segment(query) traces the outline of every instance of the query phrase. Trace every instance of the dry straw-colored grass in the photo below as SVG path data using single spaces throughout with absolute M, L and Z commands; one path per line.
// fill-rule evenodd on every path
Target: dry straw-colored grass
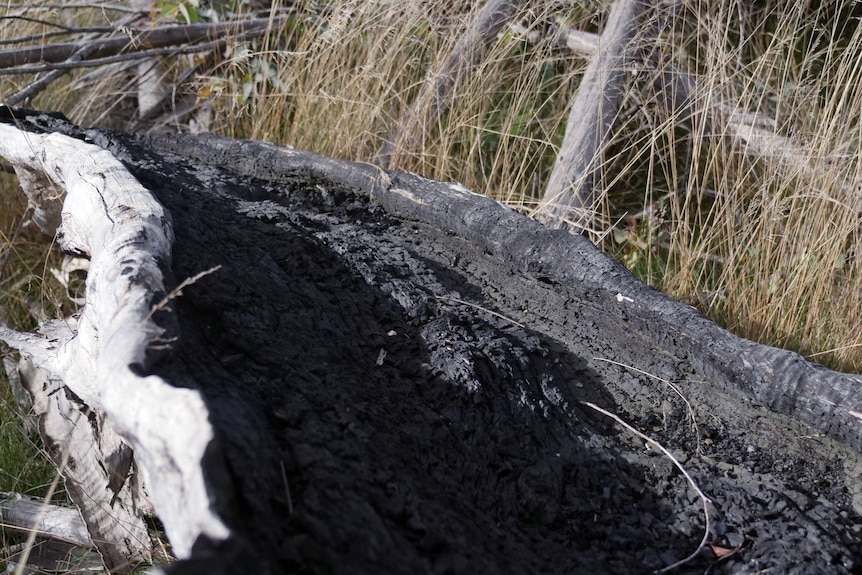
M 833 366 L 854 370 L 862 366 L 862 329 L 856 321 L 860 306 L 857 204 L 862 177 L 858 157 L 862 103 L 862 33 L 845 14 L 828 13 L 820 4 L 730 1 L 707 3 L 691 0 L 659 15 L 659 38 L 649 40 L 663 62 L 695 73 L 695 121 L 664 113 L 641 89 L 652 72 L 635 70 L 612 140 L 604 151 L 604 185 L 596 206 L 596 220 L 604 232 L 602 243 L 649 282 L 695 305 L 743 336 L 801 351 Z M 211 128 L 231 136 L 265 139 L 338 157 L 371 161 L 384 138 L 414 103 L 422 85 L 434 73 L 463 30 L 466 13 L 446 3 L 333 0 L 329 2 L 297 2 L 297 15 L 267 38 L 232 45 L 194 85 L 213 112 Z M 534 43 L 508 30 L 501 35 L 472 77 L 460 84 L 450 108 L 395 159 L 395 166 L 436 178 L 458 180 L 473 189 L 529 210 L 541 195 L 562 138 L 567 110 L 587 61 L 557 48 L 551 37 Z M 124 127 L 133 108 L 134 71 L 119 64 L 109 71 L 81 70 L 58 82 L 32 104 L 39 108 L 61 110 L 79 123 Z M 559 6 L 537 1 L 519 20 L 539 31 L 552 22 L 587 31 L 599 31 L 607 1 Z M 707 122 L 720 107 L 772 120 L 768 128 L 792 147 L 792 152 L 769 154 L 721 121 Z M 46 12 L 46 17 L 81 23 L 105 23 L 99 10 Z M 5 38 L 39 26 L 5 23 L 0 30 Z M 10 203 L 17 193 L 6 184 L 3 193 L 4 211 L 21 211 Z M 169 61 L 168 76 L 179 74 L 191 59 Z M 9 93 L 30 78 L 4 84 Z
M 651 73 L 633 71 L 634 86 L 627 94 L 614 136 L 604 153 L 604 187 L 596 206 L 596 219 L 607 233 L 602 245 L 626 261 L 642 277 L 673 295 L 691 302 L 744 337 L 801 351 L 833 366 L 857 371 L 862 365 L 862 329 L 856 321 L 860 305 L 857 199 L 861 182 L 858 150 L 862 109 L 862 31 L 842 14 L 828 13 L 817 5 L 752 2 L 682 2 L 676 11 L 659 13 L 659 40 L 653 44 L 665 62 L 696 74 L 695 121 L 663 113 L 640 89 Z M 424 2 L 335 2 L 328 17 L 308 17 L 303 25 L 290 28 L 288 42 L 271 40 L 252 56 L 225 64 L 224 75 L 257 71 L 256 96 L 242 107 L 223 106 L 225 131 L 238 136 L 266 139 L 341 157 L 368 161 L 457 39 L 466 18 L 448 19 Z M 558 50 L 550 39 L 533 44 L 510 32 L 502 34 L 472 78 L 459 85 L 452 107 L 416 141 L 413 149 L 398 155 L 395 166 L 440 179 L 452 179 L 516 206 L 532 207 L 544 189 L 563 131 L 568 107 L 586 63 L 581 57 Z M 584 30 L 597 30 L 608 2 L 552 7 L 537 2 L 525 20 L 536 29 L 548 20 Z M 765 128 L 782 139 L 770 144 L 740 137 L 746 131 L 715 117 L 719 109 L 770 121 Z M 276 81 L 270 83 L 260 71 L 263 62 Z M 626 217 L 645 211 L 652 217 L 633 219 Z
M 604 245 L 651 283 L 699 307 L 743 336 L 799 350 L 833 366 L 854 370 L 862 366 L 862 329 L 856 321 L 860 306 L 857 200 L 861 177 L 858 157 L 862 103 L 862 32 L 845 13 L 830 13 L 816 3 L 688 2 L 658 14 L 658 38 L 648 40 L 663 62 L 696 74 L 695 122 L 663 112 L 642 89 L 652 72 L 634 70 L 612 141 L 604 151 L 604 184 L 595 209 Z M 464 28 L 467 11 L 444 2 L 297 1 L 297 15 L 267 38 L 233 45 L 197 78 L 195 86 L 213 112 L 211 129 L 237 137 L 265 139 L 342 158 L 371 161 L 382 142 L 415 102 L 422 85 L 434 74 Z M 458 86 L 451 107 L 395 158 L 395 167 L 455 181 L 529 211 L 542 193 L 563 135 L 567 110 L 587 61 L 581 56 L 560 50 L 550 38 L 531 43 L 512 31 L 503 32 L 473 75 Z M 61 110 L 79 123 L 124 127 L 133 108 L 134 70 L 117 64 L 111 70 L 77 70 L 34 101 L 37 108 Z M 554 5 L 536 1 L 518 20 L 538 31 L 553 23 L 594 32 L 600 30 L 608 1 Z M 768 154 L 721 121 L 707 122 L 720 107 L 772 120 L 767 128 L 790 143 L 792 152 Z M 68 22 L 105 24 L 105 14 L 97 10 L 54 11 L 45 16 Z M 4 38 L 40 29 L 37 25 L 6 22 L 0 29 Z M 191 59 L 169 60 L 168 79 L 180 73 Z M 9 93 L 30 78 L 5 84 Z M 4 199 L 16 193 L 5 186 Z

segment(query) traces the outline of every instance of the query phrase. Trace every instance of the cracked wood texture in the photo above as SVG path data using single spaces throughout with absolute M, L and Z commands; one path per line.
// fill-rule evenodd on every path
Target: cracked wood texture
M 136 404 L 160 424 L 129 428 L 92 395 L 89 399 L 133 449 L 149 492 L 163 475 L 177 478 L 168 488 L 205 502 L 221 532 L 191 517 L 185 532 L 166 498 L 151 497 L 156 511 L 175 534 L 199 534 L 170 573 L 631 573 L 660 569 L 697 549 L 705 526 L 700 504 L 672 463 L 581 402 L 590 401 L 622 417 L 672 450 L 710 499 L 710 544 L 742 551 L 712 567 L 712 572 L 852 573 L 859 569 L 862 494 L 859 376 L 832 372 L 790 353 L 739 339 L 697 313 L 644 285 L 581 237 L 550 229 L 461 187 L 263 143 L 176 135 L 135 136 L 76 127 L 55 116 L 18 112 L 18 125 L 33 133 L 62 133 L 110 152 L 157 201 L 176 236 L 155 303 L 179 281 L 222 266 L 182 289 L 157 321 L 177 337 L 148 347 L 128 371 L 140 380 L 104 381 L 101 385 L 128 385 Z M 201 425 L 213 433 L 196 456 L 203 481 L 195 484 L 144 450 L 157 430 L 166 446 Z M 5 332 L 5 339 L 50 369 L 52 353 L 38 336 Z M 707 547 L 685 569 L 702 573 L 717 559 Z M 192 393 L 202 402 L 200 414 L 172 410 Z M 142 384 L 152 378 L 171 388 L 163 394 Z

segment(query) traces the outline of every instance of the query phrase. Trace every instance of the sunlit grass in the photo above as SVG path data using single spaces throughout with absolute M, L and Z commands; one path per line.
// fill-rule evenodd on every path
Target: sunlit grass
M 687 2 L 663 22 L 657 42 L 664 64 L 695 72 L 694 121 L 665 113 L 639 90 L 651 72 L 635 72 L 635 88 L 626 96 L 613 140 L 604 152 L 604 179 L 594 218 L 602 231 L 617 226 L 622 233 L 604 233 L 602 247 L 619 256 L 648 282 L 698 307 L 742 336 L 801 351 L 837 368 L 856 370 L 862 367 L 862 333 L 855 319 L 861 303 L 856 205 L 860 181 L 859 148 L 862 107 L 862 31 L 842 23 L 848 18 L 799 5 Z M 332 3 L 328 16 L 309 10 L 288 25 L 280 37 L 223 66 L 222 76 L 254 78 L 253 96 L 241 104 L 221 100 L 221 128 L 231 135 L 271 140 L 333 156 L 369 161 L 397 122 L 414 105 L 418 92 L 464 29 L 422 8 L 420 3 Z M 558 48 L 550 38 L 533 43 L 506 30 L 471 77 L 460 84 L 451 107 L 396 154 L 394 166 L 442 180 L 458 180 L 473 189 L 518 206 L 534 206 L 544 189 L 563 133 L 567 110 L 587 61 Z M 578 29 L 594 29 L 607 7 L 607 2 L 547 14 L 535 5 L 527 23 L 548 19 Z M 767 130 L 784 139 L 765 146 L 717 115 L 719 111 L 768 121 Z M 627 218 L 650 209 L 656 216 L 632 221 Z M 265 68 L 269 74 L 248 74 Z

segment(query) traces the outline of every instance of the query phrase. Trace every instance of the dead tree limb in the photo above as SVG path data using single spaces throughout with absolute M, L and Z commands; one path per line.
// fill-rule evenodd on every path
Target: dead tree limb
M 607 144 L 623 93 L 625 80 L 636 48 L 637 36 L 649 5 L 641 0 L 615 0 L 611 7 L 609 17 L 595 57 L 590 61 L 570 109 L 564 138 L 536 217 L 550 227 L 589 231 L 593 218 L 593 209 L 601 179 L 603 149 Z
M 85 308 L 76 320 L 43 324 L 40 335 L 18 333 L 0 326 L 0 337 L 39 367 L 30 387 L 63 404 L 44 408 L 57 419 L 58 426 L 45 425 L 46 444 L 56 446 L 55 455 L 75 457 L 87 478 L 78 478 L 85 498 L 98 496 L 97 506 L 109 516 L 116 512 L 116 498 L 123 498 L 123 515 L 92 533 L 94 540 L 117 549 L 117 561 L 127 565 L 147 552 L 149 543 L 139 530 L 147 505 L 132 484 L 143 481 L 179 557 L 190 556 L 192 544 L 203 534 L 215 541 L 226 538 L 228 530 L 212 510 L 200 464 L 214 436 L 197 390 L 176 387 L 155 376 L 141 376 L 155 357 L 169 347 L 177 332 L 170 311 L 164 274 L 171 262 L 172 230 L 164 210 L 107 150 L 58 134 L 24 133 L 11 124 L 1 124 L 0 153 L 27 176 L 21 183 L 37 200 L 43 196 L 31 190 L 66 190 L 58 242 L 66 251 L 91 258 Z M 106 431 L 106 420 L 133 451 L 140 478 L 134 478 L 127 445 Z M 91 452 L 103 439 L 101 464 L 77 454 Z M 162 398 L 147 409 L 143 395 Z M 78 506 L 89 504 L 76 497 Z M 57 202 L 57 192 L 49 200 Z
M 88 44 L 93 46 L 83 61 L 108 58 L 122 53 L 138 52 L 173 46 L 185 45 L 216 41 L 231 35 L 262 33 L 271 27 L 274 23 L 272 19 L 254 19 L 254 20 L 226 22 L 217 24 L 198 24 L 169 26 L 146 30 L 118 33 L 117 37 L 100 39 L 95 41 L 41 45 L 0 51 L 0 69 L 21 69 L 25 66 L 39 63 L 46 65 L 66 62 Z M 22 73 L 5 71 L 2 73 Z
M 432 77 L 426 82 L 416 100 L 377 152 L 375 162 L 384 167 L 388 167 L 399 153 L 409 153 L 425 136 L 426 131 L 437 122 L 449 104 L 454 88 L 480 63 L 487 51 L 495 40 L 499 31 L 512 19 L 524 2 L 520 0 L 488 0 L 475 16 L 468 28 Z
M 16 93 L 6 98 L 5 104 L 11 106 L 17 106 L 27 102 L 43 91 L 53 82 L 69 72 L 71 68 L 52 70 L 34 81 Z M 83 39 L 81 47 L 64 62 L 69 63 L 76 63 L 85 59 L 97 49 L 97 44 L 94 42 L 99 38 L 94 33 Z M 141 17 L 136 14 L 123 19 L 117 24 L 120 26 L 126 26 L 131 24 Z
M 0 492 L 0 521 L 5 526 L 10 526 L 25 531 L 35 530 L 42 536 L 84 547 L 93 547 L 86 525 L 77 509 L 48 504 L 40 500 L 15 493 Z

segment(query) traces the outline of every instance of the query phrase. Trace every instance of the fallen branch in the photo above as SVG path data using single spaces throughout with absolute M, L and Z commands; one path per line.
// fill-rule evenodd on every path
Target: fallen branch
M 28 101 L 43 91 L 53 82 L 69 72 L 71 68 L 52 70 L 42 77 L 37 79 L 33 82 L 15 94 L 7 98 L 5 104 L 11 106 L 15 106 Z M 66 62 L 69 63 L 78 63 L 85 59 L 96 50 L 97 45 L 92 42 L 98 38 L 96 34 L 103 31 L 102 29 L 95 29 L 97 30 L 84 40 L 84 45 L 77 50 Z M 126 26 L 136 21 L 141 15 L 135 14 L 126 18 L 117 23 L 121 26 Z
M 635 51 L 635 40 L 649 5 L 639 0 L 617 0 L 612 4 L 605 30 L 600 41 L 600 49 L 590 61 L 569 112 L 564 139 L 536 215 L 538 219 L 551 228 L 570 228 L 574 230 L 589 230 L 593 217 L 593 209 L 602 174 L 602 153 L 608 142 L 622 96 L 626 75 Z
M 170 265 L 173 233 L 164 210 L 109 152 L 64 135 L 25 133 L 6 123 L 0 127 L 0 153 L 28 177 L 20 182 L 28 190 L 65 189 L 60 244 L 65 251 L 91 257 L 86 303 L 79 318 L 45 323 L 40 335 L 22 334 L 0 326 L 0 337 L 40 367 L 28 374 L 31 392 L 41 390 L 36 410 L 42 412 L 47 444 L 56 446 L 54 454 L 70 452 L 68 470 L 78 471 L 70 493 L 78 506 L 102 511 L 89 526 L 95 543 L 114 546 L 118 565 L 149 554 L 149 542 L 142 520 L 150 505 L 141 497 L 143 482 L 179 558 L 190 556 L 192 544 L 203 534 L 214 542 L 225 539 L 229 532 L 210 505 L 201 462 L 213 436 L 203 401 L 196 390 L 176 387 L 155 376 L 146 376 L 147 366 L 169 345 L 176 329 L 170 309 L 162 309 L 151 316 L 153 297 L 168 293 L 161 266 Z M 119 520 L 104 520 L 121 513 Z M 151 399 L 141 402 L 142 393 Z
M 392 164 L 392 158 L 400 152 L 409 153 L 424 136 L 427 129 L 435 124 L 449 104 L 453 90 L 481 61 L 502 27 L 512 18 L 523 3 L 521 0 L 488 0 L 473 19 L 470 26 L 460 38 L 439 69 L 423 87 L 414 103 L 385 141 L 377 153 L 375 161 L 384 168 Z
M 100 60 L 104 63 L 107 58 L 122 53 L 141 52 L 160 48 L 217 41 L 232 35 L 262 33 L 278 22 L 267 18 L 244 21 L 234 21 L 217 24 L 200 24 L 168 26 L 140 31 L 120 30 L 118 37 L 103 39 L 91 42 L 66 43 L 32 46 L 9 50 L 0 51 L 0 69 L 7 69 L 1 73 L 8 74 L 27 73 L 51 69 L 44 65 L 64 63 L 89 44 L 94 46 L 83 61 Z M 44 64 L 40 68 L 24 66 L 37 63 Z

